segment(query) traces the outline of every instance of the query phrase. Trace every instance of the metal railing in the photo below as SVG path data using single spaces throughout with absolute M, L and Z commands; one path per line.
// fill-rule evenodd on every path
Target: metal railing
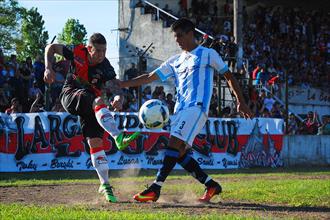
M 144 0 L 143 1 L 144 3 L 156 9 L 156 15 L 158 20 L 160 16 L 159 17 L 159 12 L 161 12 L 172 18 L 176 20 L 180 19 L 179 18 L 169 13 L 153 4 L 148 1 Z M 206 33 L 201 30 L 197 28 L 195 28 L 195 32 L 196 31 L 203 35 L 208 34 Z M 214 37 L 210 35 L 208 35 L 213 41 Z
M 285 106 L 285 104 L 282 100 L 277 97 L 278 96 L 273 95 L 272 97 L 283 106 Z M 300 117 L 300 116 L 289 109 L 288 108 L 288 113 L 291 114 L 291 113 L 295 115 L 295 117 L 297 117 L 302 123 L 303 119 L 303 118 Z M 262 89 L 268 93 L 271 93 L 271 91 L 264 86 L 262 86 L 261 89 Z

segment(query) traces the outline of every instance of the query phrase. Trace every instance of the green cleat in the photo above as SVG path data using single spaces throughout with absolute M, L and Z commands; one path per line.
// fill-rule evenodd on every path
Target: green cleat
M 107 183 L 103 184 L 101 184 L 98 190 L 99 193 L 104 195 L 107 201 L 110 202 L 115 203 L 117 202 L 117 198 L 113 195 L 112 187 Z
M 128 134 L 120 133 L 115 140 L 117 148 L 120 150 L 124 150 L 128 145 L 140 135 L 140 132 L 137 131 L 132 134 Z

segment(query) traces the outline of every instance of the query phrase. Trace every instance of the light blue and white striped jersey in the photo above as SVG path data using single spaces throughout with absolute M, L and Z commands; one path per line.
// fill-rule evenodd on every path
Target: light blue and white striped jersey
M 207 48 L 202 46 L 198 46 L 193 50 L 189 52 L 183 52 L 170 58 L 166 61 L 158 68 L 155 71 L 159 78 L 164 81 L 170 77 L 175 77 L 175 82 L 177 94 L 174 112 L 177 112 L 188 107 L 200 105 L 204 113 L 208 114 L 213 88 L 213 78 L 214 70 L 221 74 L 223 74 L 228 71 L 228 67 L 219 55 L 214 49 Z

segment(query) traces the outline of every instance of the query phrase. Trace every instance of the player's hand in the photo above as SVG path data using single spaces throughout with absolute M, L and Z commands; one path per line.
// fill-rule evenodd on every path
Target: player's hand
M 55 73 L 53 69 L 51 68 L 46 68 L 44 74 L 44 80 L 45 82 L 50 84 L 54 82 L 55 80 Z
M 123 102 L 123 98 L 121 96 L 117 95 L 116 97 L 115 95 L 113 102 L 112 100 L 111 104 L 114 109 L 114 111 L 121 111 L 122 109 Z
M 248 118 L 250 119 L 253 118 L 253 115 L 251 111 L 248 106 L 244 103 L 238 103 L 237 106 L 237 110 L 245 119 L 249 119 Z

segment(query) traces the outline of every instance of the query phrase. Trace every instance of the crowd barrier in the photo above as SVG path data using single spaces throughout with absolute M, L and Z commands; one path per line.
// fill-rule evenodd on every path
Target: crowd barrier
M 314 166 L 312 165 L 321 166 L 325 166 L 330 165 L 330 135 L 296 135 L 292 136 L 285 136 L 283 140 L 283 148 L 281 153 L 282 155 L 283 162 L 285 166 Z
M 8 115 L 0 112 L 0 172 L 16 172 L 58 170 L 89 170 L 93 169 L 90 158 L 89 147 L 82 136 L 78 117 L 67 113 L 49 112 L 41 113 L 15 114 Z M 239 118 L 209 118 L 201 133 L 195 139 L 192 147 L 191 154 L 204 169 L 224 169 L 243 168 L 259 166 L 270 167 L 277 167 L 283 165 L 280 155 L 283 144 L 283 120 L 266 118 L 243 119 Z M 164 148 L 168 146 L 169 132 L 169 126 L 154 130 L 148 130 L 140 124 L 136 113 L 113 113 L 119 129 L 129 133 L 139 130 L 143 133 L 124 151 L 118 151 L 112 137 L 105 133 L 103 139 L 105 143 L 104 147 L 108 158 L 110 169 L 158 169 L 162 162 Z M 182 169 L 178 164 L 174 169 Z

